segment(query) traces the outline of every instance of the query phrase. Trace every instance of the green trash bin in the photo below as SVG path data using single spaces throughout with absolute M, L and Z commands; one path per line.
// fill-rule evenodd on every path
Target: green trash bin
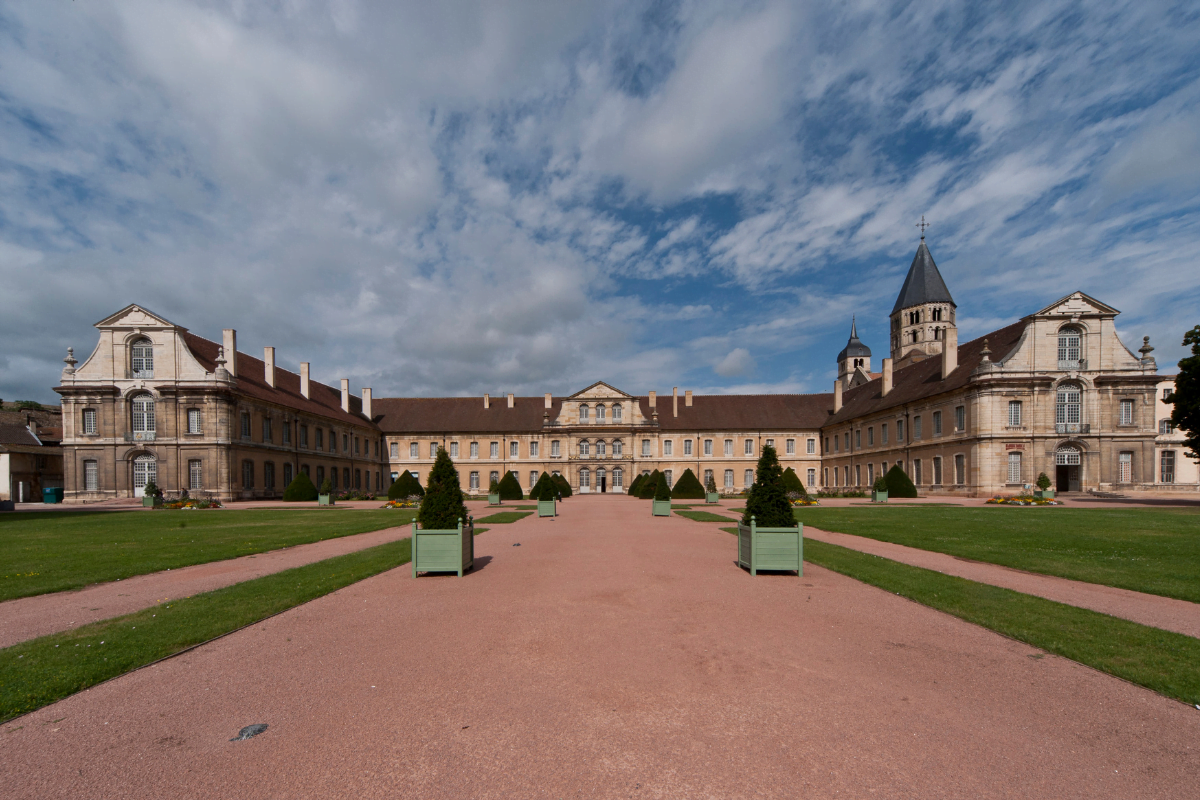
M 63 502 L 63 495 L 64 491 L 63 487 L 48 487 L 42 489 L 43 501 L 46 504 L 56 504 Z

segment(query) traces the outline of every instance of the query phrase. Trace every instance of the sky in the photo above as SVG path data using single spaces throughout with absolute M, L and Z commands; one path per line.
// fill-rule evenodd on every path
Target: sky
M 1164 373 L 1183 355 L 1182 335 L 1200 320 L 1200 5 L 1162 2 L 710 2 L 241 0 L 46 0 L 0 6 L 0 398 L 54 402 L 67 346 L 83 360 L 98 341 L 94 323 L 133 302 L 212 340 L 232 326 L 244 353 L 275 345 L 281 367 L 311 361 L 315 380 L 373 387 L 376 396 L 572 393 L 600 379 L 634 395 L 680 387 L 702 393 L 829 392 L 853 316 L 877 364 L 887 353 L 887 318 L 918 243 L 917 221 L 928 220 L 927 243 L 957 303 L 960 342 L 981 336 L 1079 289 L 1119 309 L 1118 332 L 1132 350 L 1148 335 Z

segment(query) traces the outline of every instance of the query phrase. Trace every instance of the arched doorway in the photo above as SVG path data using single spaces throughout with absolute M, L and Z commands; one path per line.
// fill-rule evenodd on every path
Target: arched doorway
M 136 457 L 133 462 L 133 477 L 134 497 L 139 498 L 144 497 L 146 483 L 157 483 L 157 472 L 155 455 L 144 454 Z
M 1080 449 L 1076 445 L 1065 444 L 1058 447 L 1055 455 L 1056 465 L 1056 492 L 1076 492 L 1081 491 L 1081 470 L 1082 462 Z
M 607 474 L 605 468 L 601 467 L 596 469 L 596 480 L 597 488 L 600 493 L 607 493 Z

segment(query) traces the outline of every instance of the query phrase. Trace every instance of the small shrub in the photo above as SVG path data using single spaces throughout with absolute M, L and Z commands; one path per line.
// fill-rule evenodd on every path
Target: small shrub
M 671 490 L 671 498 L 686 499 L 704 499 L 705 493 L 703 487 L 695 475 L 689 467 L 684 472 Z
M 439 447 L 434 464 L 428 476 L 428 485 L 417 517 L 420 528 L 428 530 L 447 530 L 456 528 L 459 521 L 467 523 L 468 515 L 464 502 L 458 475 L 453 462 L 444 448 Z
M 148 497 L 153 497 L 161 495 L 161 491 L 153 481 L 148 481 L 144 487 L 144 494 Z
M 325 478 L 319 489 L 319 494 L 328 496 L 333 494 L 333 490 L 331 481 L 329 478 Z
M 409 471 L 405 470 L 400 473 L 396 480 L 392 484 L 388 491 L 388 497 L 393 500 L 416 496 L 419 497 L 424 495 L 424 490 L 421 486 L 419 480 L 413 476 Z
M 317 500 L 318 492 L 307 473 L 300 471 L 293 480 L 286 488 L 283 495 L 284 500 L 290 502 L 305 502 Z
M 887 483 L 884 476 L 880 475 L 873 483 L 873 490 L 879 492 L 887 492 Z
M 707 481 L 705 487 L 707 493 L 717 493 L 717 488 L 713 474 L 710 473 L 707 478 Z
M 40 411 L 44 410 L 41 404 L 37 401 L 25 400 L 15 402 L 18 410 L 27 410 Z
M 791 502 L 787 499 L 783 481 L 783 475 L 774 446 L 767 445 L 763 447 L 756 471 L 756 478 L 750 492 L 743 518 L 743 524 L 749 525 L 753 516 L 758 527 L 778 527 L 782 528 L 795 527 L 796 523 Z
M 885 480 L 890 498 L 917 498 L 918 494 L 915 486 L 900 466 L 896 464 L 886 473 Z
M 1041 490 L 1044 491 L 1049 489 L 1051 485 L 1051 481 L 1045 472 L 1041 472 L 1038 476 L 1036 483 L 1037 487 Z
M 521 500 L 525 498 L 517 478 L 512 471 L 507 471 L 499 482 L 497 487 L 501 500 Z

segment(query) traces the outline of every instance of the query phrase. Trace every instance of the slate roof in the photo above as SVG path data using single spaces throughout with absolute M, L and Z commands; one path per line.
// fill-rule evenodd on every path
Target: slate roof
M 831 425 L 961 388 L 969 382 L 972 371 L 978 367 L 982 357 L 983 341 L 988 340 L 992 361 L 999 361 L 1006 357 L 1018 343 L 1027 323 L 1019 321 L 958 346 L 958 366 L 945 381 L 941 377 L 942 360 L 940 356 L 934 356 L 895 371 L 893 375 L 893 390 L 884 398 L 881 393 L 882 379 L 877 379 L 848 390 L 844 393 L 842 409 L 825 423 Z
M 833 393 L 818 394 L 722 395 L 693 395 L 693 406 L 687 408 L 683 397 L 679 397 L 679 417 L 672 416 L 672 397 L 658 396 L 657 403 L 660 429 L 669 431 L 738 430 L 787 430 L 794 429 L 817 430 L 827 421 L 833 405 Z M 647 397 L 638 397 L 641 410 L 648 420 L 652 414 Z
M 506 396 L 490 398 L 490 408 L 484 408 L 483 397 L 427 398 L 381 398 L 373 400 L 373 409 L 379 426 L 385 433 L 402 434 L 492 432 L 530 432 L 541 431 L 543 427 L 544 397 L 515 397 L 513 409 L 508 408 Z M 551 421 L 557 418 L 563 398 L 553 398 L 549 412 Z
M 871 357 L 871 351 L 859 338 L 856 331 L 856 321 L 852 321 L 852 329 L 850 337 L 846 346 L 837 356 L 837 361 L 839 362 L 847 358 L 860 357 Z
M 954 301 L 925 243 L 922 238 L 896 302 L 891 313 L 894 314 L 905 308 L 932 302 L 947 302 L 953 305 Z
M 26 426 L 14 424 L 0 424 L 0 445 L 13 445 L 37 447 L 41 446 L 39 440 L 30 432 Z
M 351 394 L 349 400 L 351 414 L 342 410 L 340 388 L 335 388 L 310 380 L 310 398 L 304 398 L 300 393 L 300 375 L 275 366 L 275 388 L 265 382 L 265 365 L 263 361 L 238 351 L 237 356 L 237 389 L 248 396 L 339 421 L 361 425 L 368 424 L 366 418 L 361 415 L 361 397 Z M 216 370 L 216 358 L 221 345 L 186 331 L 183 335 L 187 345 L 205 370 L 212 372 Z

